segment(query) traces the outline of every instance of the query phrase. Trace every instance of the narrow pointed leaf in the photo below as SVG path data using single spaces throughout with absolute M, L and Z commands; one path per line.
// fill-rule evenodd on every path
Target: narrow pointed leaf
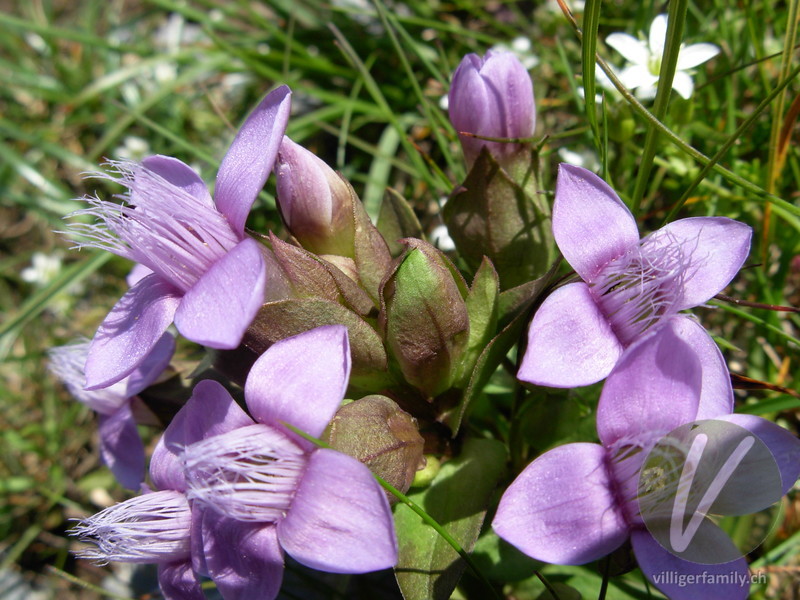
M 464 446 L 460 456 L 444 464 L 431 486 L 420 491 L 409 494 L 410 499 L 421 506 L 455 538 L 465 550 L 471 551 L 479 534 L 490 498 L 503 472 L 506 458 L 504 446 L 496 440 L 469 440 Z M 412 511 L 399 505 L 395 512 L 395 523 L 398 539 L 400 556 L 395 573 L 405 600 L 444 600 L 449 599 L 466 565 L 452 547 Z

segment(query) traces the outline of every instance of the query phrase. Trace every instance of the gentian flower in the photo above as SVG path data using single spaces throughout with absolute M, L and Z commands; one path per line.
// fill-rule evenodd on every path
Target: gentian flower
M 457 131 L 498 138 L 530 138 L 535 130 L 536 114 L 532 81 L 526 69 L 512 52 L 489 52 L 482 58 L 475 54 L 469 54 L 464 57 L 453 75 L 448 104 L 450 120 Z M 522 144 L 514 143 L 491 142 L 473 137 L 458 135 L 468 165 L 472 166 L 484 146 L 501 165 L 526 148 Z
M 102 222 L 94 225 L 74 224 L 70 229 L 88 240 L 77 245 L 105 249 L 144 265 L 152 271 L 125 294 L 101 324 L 93 340 L 86 365 L 86 388 L 95 389 L 109 386 L 132 372 L 149 353 L 173 320 L 179 332 L 188 339 L 213 348 L 226 349 L 235 348 L 263 302 L 267 268 L 259 244 L 244 233 L 245 218 L 272 169 L 289 115 L 290 91 L 285 85 L 270 93 L 248 117 L 225 156 L 217 175 L 214 201 L 200 176 L 182 161 L 162 155 L 152 156 L 139 163 L 115 162 L 116 175 L 105 175 L 128 189 L 125 206 L 89 197 L 90 208 L 76 212 L 96 217 Z
M 210 575 L 226 600 L 246 598 L 275 598 L 281 585 L 284 550 L 305 566 L 334 573 L 359 573 L 392 567 L 397 561 L 397 548 L 390 509 L 383 491 L 365 465 L 351 457 L 329 449 L 318 448 L 282 425 L 286 422 L 315 437 L 320 436 L 338 408 L 347 386 L 351 362 L 346 327 L 336 325 L 317 328 L 275 343 L 254 363 L 244 387 L 245 399 L 252 418 L 239 407 L 224 388 L 212 380 L 197 384 L 193 396 L 171 424 L 153 458 L 153 470 L 174 472 L 175 464 L 183 464 L 183 476 L 173 487 L 185 486 L 193 508 L 197 535 L 193 540 L 196 572 Z
M 157 492 L 143 486 L 143 494 L 112 506 L 80 522 L 69 533 L 94 546 L 76 552 L 78 557 L 104 564 L 110 561 L 134 563 L 153 563 L 157 565 L 159 585 L 165 600 L 205 600 L 193 562 L 203 559 L 192 554 L 201 547 L 192 541 L 196 527 L 191 504 L 185 493 L 186 484 L 180 463 L 164 448 L 163 435 L 154 452 L 150 467 L 150 477 Z M 209 405 L 206 410 L 211 430 L 215 427 L 224 428 L 226 424 L 226 414 Z
M 619 78 L 626 87 L 636 90 L 636 95 L 643 99 L 651 99 L 655 97 L 665 45 L 668 19 L 666 14 L 656 16 L 651 25 L 647 43 L 625 33 L 613 33 L 606 38 L 606 43 L 615 49 L 632 64 L 624 68 L 619 74 Z M 707 43 L 700 43 L 680 48 L 672 86 L 683 98 L 689 99 L 693 92 L 694 86 L 690 70 L 716 56 L 720 50 L 717 46 Z
M 634 217 L 610 187 L 596 175 L 580 167 L 562 164 L 559 169 L 553 212 L 553 234 L 561 252 L 583 281 L 565 285 L 549 295 L 534 315 L 528 334 L 528 346 L 517 376 L 525 382 L 556 387 L 571 387 L 591 384 L 605 378 L 617 363 L 623 352 L 650 329 L 657 327 L 680 311 L 703 304 L 722 290 L 739 270 L 748 254 L 752 229 L 745 224 L 723 217 L 696 217 L 675 221 L 640 240 Z
M 170 333 L 164 333 L 149 353 L 133 372 L 109 387 L 89 391 L 84 389 L 84 368 L 90 345 L 89 340 L 81 340 L 76 343 L 53 348 L 49 351 L 51 372 L 61 379 L 71 394 L 78 400 L 99 414 L 98 424 L 101 458 L 122 485 L 130 489 L 138 489 L 144 478 L 145 455 L 143 444 L 137 430 L 132 408 L 138 394 L 154 382 L 168 365 L 174 351 L 175 341 Z
M 777 425 L 759 417 L 731 414 L 733 395 L 720 352 L 699 324 L 685 318 L 671 317 L 665 325 L 631 347 L 604 385 L 597 411 L 597 432 L 601 443 L 570 443 L 550 450 L 533 461 L 507 489 L 500 502 L 493 524 L 496 533 L 532 558 L 556 564 L 581 564 L 596 560 L 615 550 L 629 538 L 639 565 L 645 575 L 673 600 L 700 598 L 731 600 L 748 597 L 747 563 L 735 549 L 727 535 L 705 518 L 703 539 L 741 558 L 720 564 L 697 564 L 665 549 L 650 532 L 641 512 L 640 477 L 645 457 L 662 437 L 676 428 L 698 420 L 717 419 L 740 426 L 758 438 L 773 456 L 778 494 L 788 492 L 800 473 L 800 440 Z M 698 591 L 694 585 L 681 586 L 682 576 L 691 575 L 698 581 L 702 573 L 714 583 Z M 664 579 L 664 572 L 676 575 Z

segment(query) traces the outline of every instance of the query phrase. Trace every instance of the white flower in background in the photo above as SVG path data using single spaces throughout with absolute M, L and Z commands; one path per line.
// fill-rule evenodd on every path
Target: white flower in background
M 62 265 L 62 260 L 63 254 L 59 252 L 49 255 L 42 252 L 35 252 L 31 258 L 31 265 L 20 272 L 20 276 L 22 280 L 38 287 L 44 287 L 54 279 L 60 272 Z
M 526 70 L 530 70 L 539 64 L 539 59 L 532 50 L 532 45 L 531 41 L 528 37 L 520 36 L 513 39 L 509 44 L 503 43 L 498 44 L 492 47 L 490 51 L 497 52 L 513 52 L 524 66 Z
M 150 147 L 148 141 L 138 136 L 131 135 L 124 138 L 122 144 L 114 149 L 114 154 L 118 159 L 134 161 L 138 162 L 151 153 Z
M 443 252 L 449 252 L 455 250 L 455 243 L 450 236 L 447 227 L 443 224 L 435 227 L 429 235 L 430 242 Z
M 606 43 L 615 49 L 632 64 L 624 68 L 618 75 L 627 88 L 635 89 L 638 97 L 644 99 L 651 99 L 655 96 L 666 39 L 667 23 L 667 15 L 657 15 L 651 25 L 647 43 L 625 33 L 613 33 L 606 38 Z M 672 87 L 684 98 L 689 99 L 695 87 L 689 70 L 715 57 L 721 50 L 716 46 L 707 42 L 688 46 L 681 45 Z
M 598 171 L 601 165 L 596 153 L 587 149 L 583 149 L 577 152 L 570 150 L 565 147 L 561 147 L 557 153 L 562 162 L 582 167 L 594 172 Z

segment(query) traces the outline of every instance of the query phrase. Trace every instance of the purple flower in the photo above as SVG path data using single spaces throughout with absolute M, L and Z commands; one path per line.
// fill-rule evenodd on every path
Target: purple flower
M 535 314 L 528 333 L 528 346 L 518 374 L 521 381 L 556 387 L 571 387 L 591 384 L 605 378 L 617 363 L 624 351 L 647 332 L 683 310 L 703 304 L 722 290 L 740 269 L 749 252 L 751 229 L 745 224 L 723 217 L 688 218 L 673 222 L 640 240 L 636 223 L 631 213 L 609 186 L 594 174 L 580 167 L 562 164 L 559 169 L 553 213 L 553 233 L 559 249 L 583 281 L 565 285 L 550 295 Z
M 339 406 L 347 386 L 351 362 L 346 327 L 336 325 L 320 327 L 275 343 L 254 363 L 243 390 L 252 419 L 234 401 L 228 392 L 215 381 L 203 381 L 196 386 L 192 397 L 170 425 L 153 457 L 151 472 L 166 474 L 173 488 L 186 490 L 194 510 L 194 569 L 211 577 L 226 600 L 257 597 L 267 599 L 276 597 L 282 581 L 284 550 L 305 566 L 335 573 L 359 573 L 392 567 L 398 556 L 390 509 L 386 497 L 369 470 L 356 459 L 332 450 L 319 448 L 283 427 L 286 422 L 313 436 L 320 436 Z
M 464 57 L 454 73 L 448 98 L 450 120 L 457 131 L 498 138 L 530 138 L 535 130 L 536 113 L 532 82 L 528 72 L 513 53 L 488 51 L 483 59 L 475 54 L 469 54 Z M 484 147 L 501 163 L 517 154 L 524 148 L 521 144 L 484 141 L 474 137 L 459 135 L 467 163 L 471 166 Z
M 194 542 L 197 518 L 185 493 L 185 483 L 180 465 L 163 449 L 163 436 L 157 445 L 150 467 L 151 480 L 158 491 L 151 491 L 143 486 L 145 493 L 112 506 L 82 521 L 68 533 L 94 545 L 77 552 L 76 556 L 104 564 L 110 561 L 157 564 L 159 585 L 165 600 L 205 600 L 197 575 L 193 567 L 193 553 L 198 546 Z M 211 409 L 208 418 L 224 421 L 224 416 Z
M 74 224 L 72 230 L 88 240 L 79 244 L 108 250 L 147 267 L 153 272 L 136 283 L 115 306 L 98 329 L 90 348 L 86 368 L 87 389 L 109 386 L 131 373 L 144 359 L 173 320 L 179 332 L 188 339 L 213 348 L 226 349 L 235 348 L 263 302 L 267 268 L 258 243 L 243 232 L 247 214 L 272 169 L 289 115 L 290 90 L 284 85 L 270 93 L 249 116 L 230 147 L 218 171 L 213 201 L 201 177 L 188 166 L 175 158 L 154 155 L 139 163 L 112 163 L 117 175 L 105 175 L 128 189 L 124 206 L 90 197 L 91 208 L 76 212 L 97 217 L 102 222 L 94 225 Z
M 90 345 L 89 340 L 80 340 L 76 343 L 54 348 L 49 351 L 51 372 L 61 379 L 71 394 L 78 400 L 99 414 L 98 422 L 101 457 L 121 484 L 130 489 L 138 489 L 144 478 L 145 453 L 143 445 L 138 433 L 132 409 L 132 403 L 138 394 L 156 380 L 168 365 L 174 351 L 175 343 L 173 336 L 166 333 L 161 336 L 145 359 L 128 375 L 109 387 L 89 391 L 84 389 L 84 368 Z
M 652 535 L 640 512 L 639 482 L 644 459 L 657 442 L 676 427 L 702 419 L 723 420 L 748 430 L 764 443 L 775 459 L 783 494 L 791 488 L 800 473 L 800 440 L 773 423 L 757 417 L 731 414 L 733 397 L 720 352 L 701 326 L 689 319 L 672 316 L 659 330 L 629 348 L 604 385 L 597 411 L 597 431 L 601 444 L 577 443 L 562 445 L 538 457 L 519 475 L 502 497 L 493 524 L 496 533 L 532 558 L 556 564 L 584 564 L 612 552 L 630 537 L 635 555 L 644 574 L 672 599 L 707 598 L 734 599 L 748 596 L 747 562 L 742 558 L 722 564 L 697 564 L 667 551 Z M 680 587 L 676 578 L 664 580 L 660 574 L 667 572 L 686 575 L 739 573 L 740 581 L 718 580 L 716 585 L 704 587 L 700 596 L 694 586 Z M 708 521 L 705 532 L 715 544 L 732 545 L 726 535 Z M 686 348 L 698 348 L 695 354 Z

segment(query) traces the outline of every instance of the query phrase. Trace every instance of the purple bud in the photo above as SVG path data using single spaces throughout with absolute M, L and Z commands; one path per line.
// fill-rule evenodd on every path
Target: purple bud
M 464 132 L 488 137 L 509 138 L 528 138 L 534 134 L 536 115 L 532 81 L 527 71 L 513 53 L 488 51 L 484 58 L 472 53 L 464 57 L 454 74 L 449 94 L 449 113 L 451 121 L 457 132 Z M 459 135 L 467 162 L 470 167 L 485 146 L 497 161 L 501 163 L 525 148 L 522 144 L 491 142 L 468 136 Z
M 353 211 L 354 193 L 346 181 L 313 153 L 284 136 L 278 154 L 278 162 L 276 172 L 278 205 L 287 228 L 305 248 L 315 253 L 353 256 L 354 232 Z

